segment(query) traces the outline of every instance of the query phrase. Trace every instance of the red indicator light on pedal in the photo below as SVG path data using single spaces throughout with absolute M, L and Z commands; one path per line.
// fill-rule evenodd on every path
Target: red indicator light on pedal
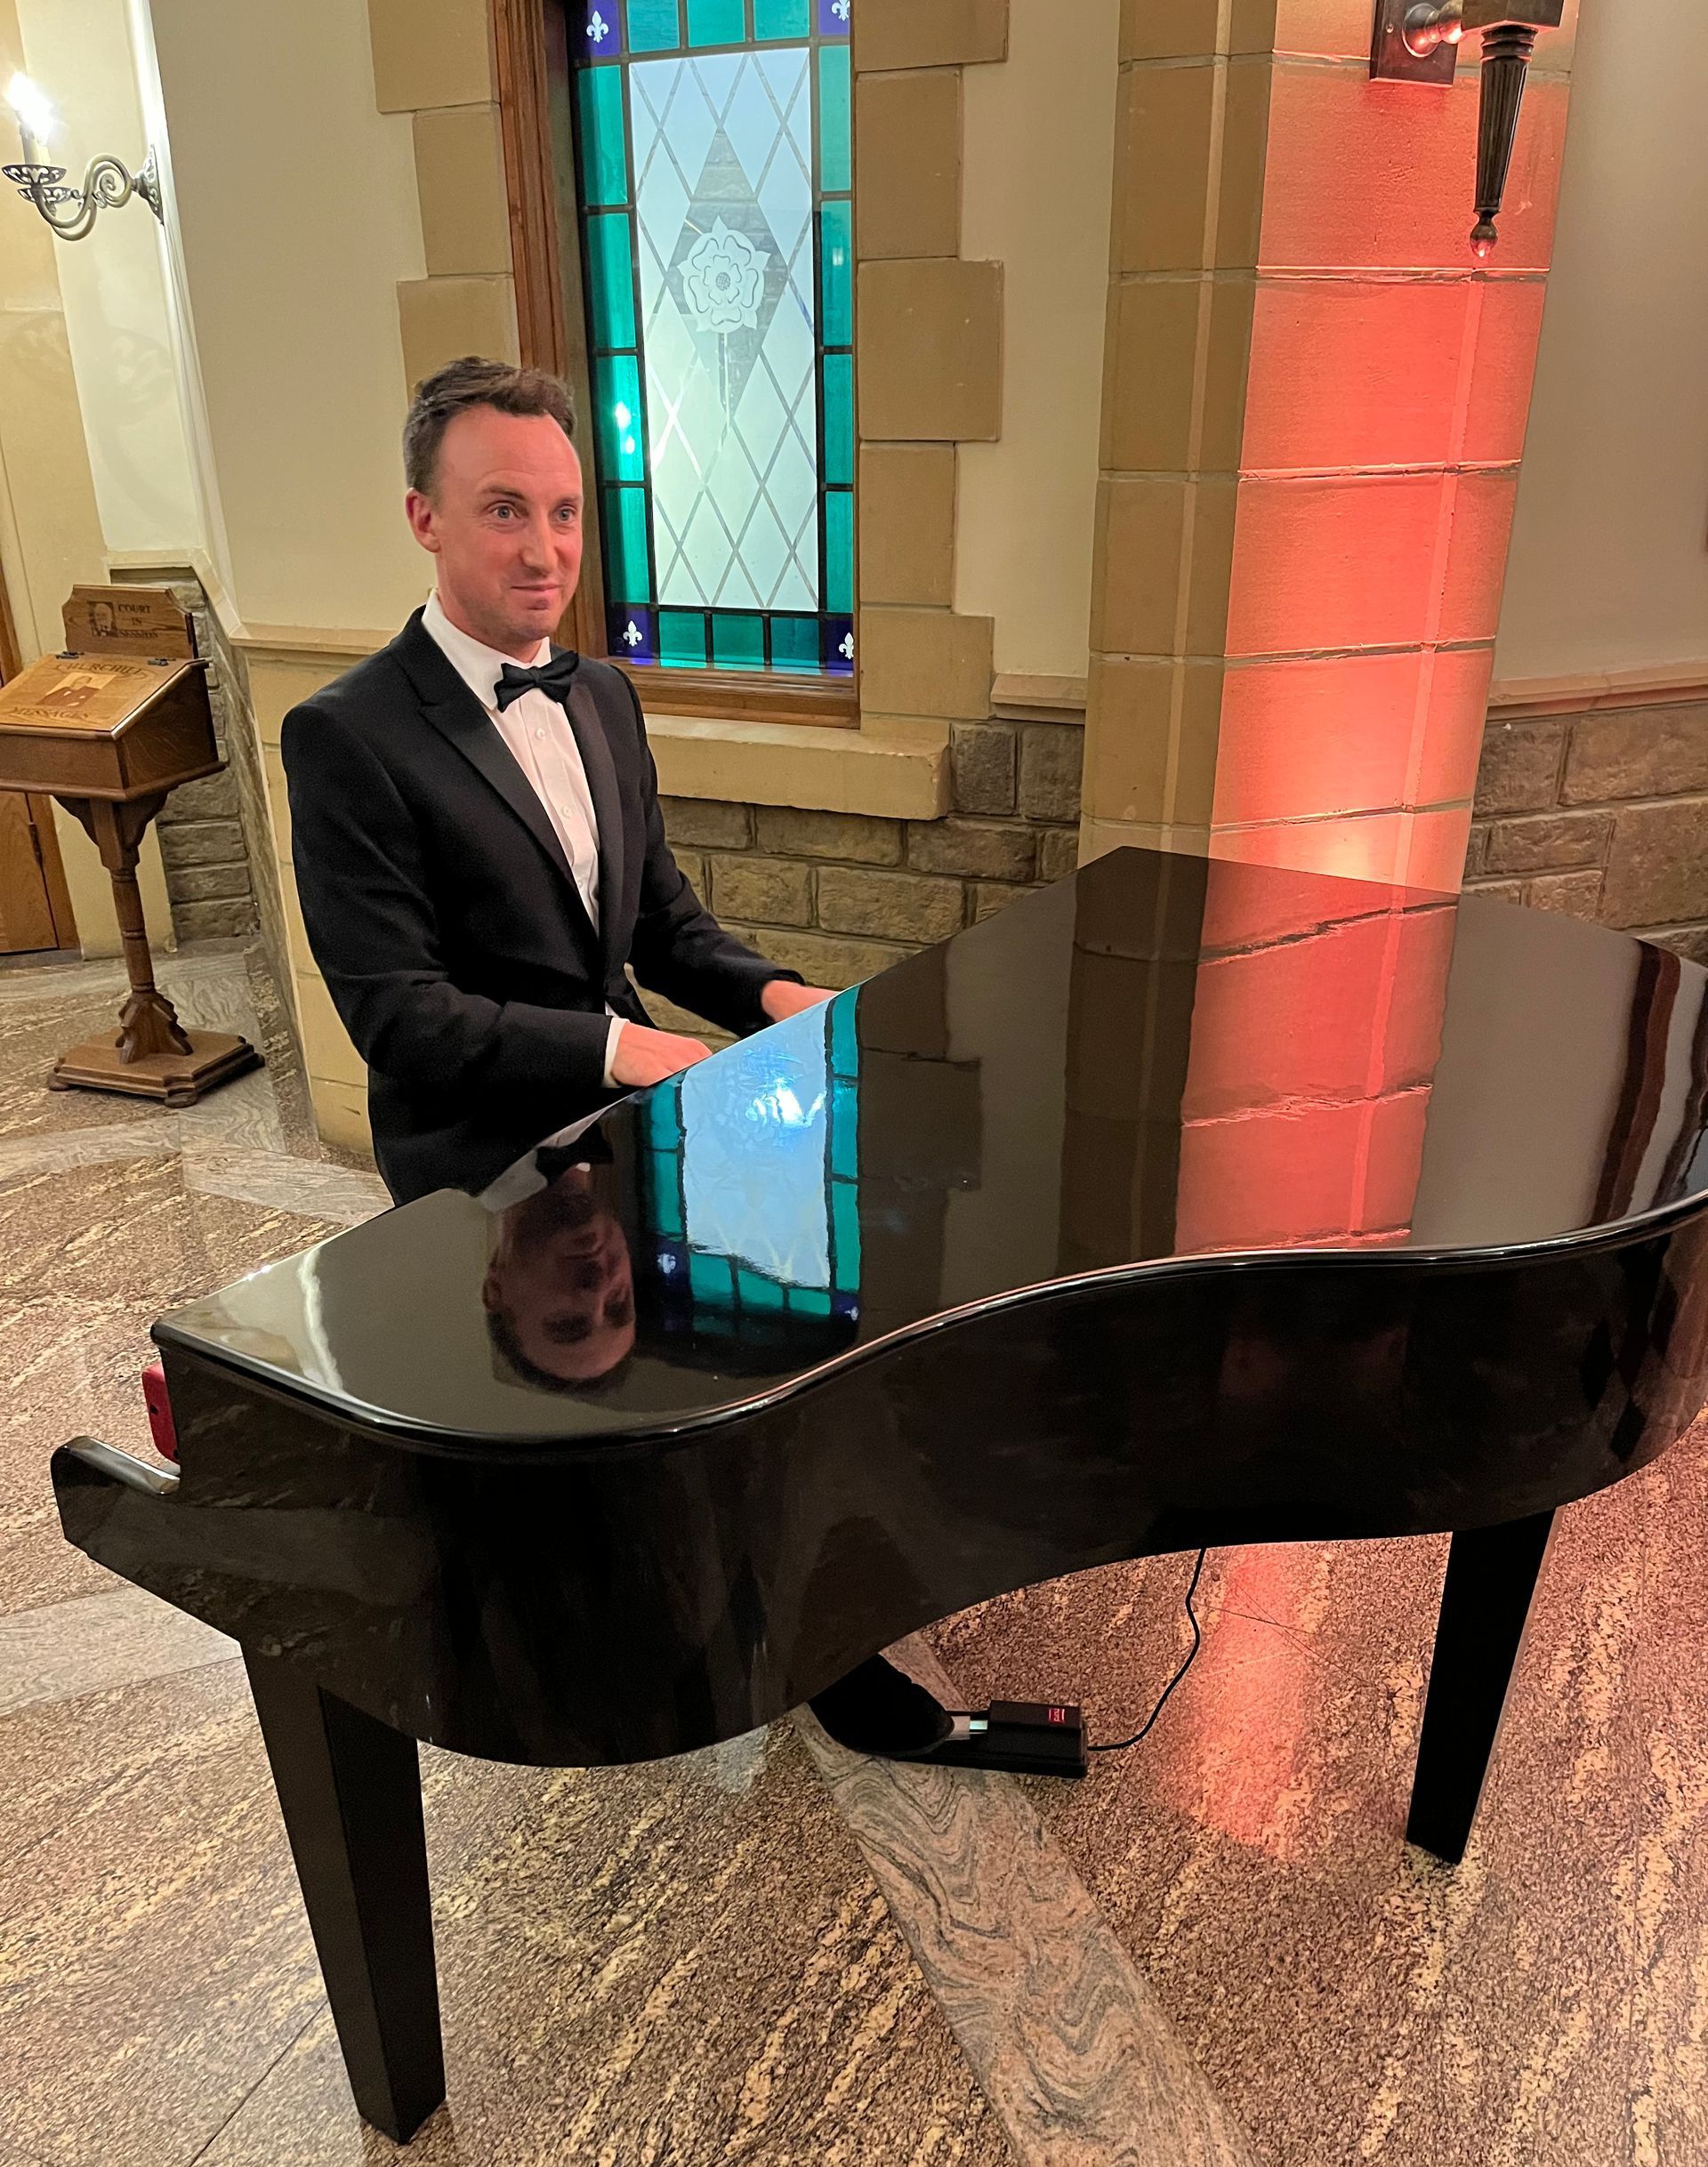
M 1067 1720 L 1067 1710 L 1063 1707 L 1052 1706 L 1048 1709 L 1048 1722 L 1058 1725 L 1065 1724 Z

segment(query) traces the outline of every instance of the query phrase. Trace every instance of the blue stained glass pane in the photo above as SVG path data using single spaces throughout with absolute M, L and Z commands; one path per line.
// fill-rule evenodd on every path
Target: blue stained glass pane
M 845 44 L 821 50 L 818 56 L 819 98 L 820 188 L 822 193 L 832 194 L 848 190 L 851 185 L 850 104 L 850 52 Z
M 596 439 L 603 478 L 623 481 L 643 481 L 646 471 L 644 425 L 640 407 L 639 363 L 633 355 L 619 355 L 596 359 L 593 371 L 596 415 Z
M 598 347 L 632 348 L 635 343 L 632 270 L 629 218 L 625 214 L 592 217 L 587 221 L 590 293 L 592 303 L 594 342 Z
M 831 612 L 851 612 L 853 606 L 854 577 L 854 525 L 852 492 L 845 490 L 827 492 L 825 501 L 826 558 L 826 605 Z
M 821 207 L 821 336 L 826 346 L 850 346 L 852 342 L 852 257 L 850 206 L 846 201 L 826 202 Z
M 612 68 L 589 68 L 579 71 L 577 84 L 581 129 L 582 189 L 584 202 L 591 206 L 622 205 L 627 201 L 627 170 L 623 103 L 623 70 Z
M 681 43 L 678 0 L 627 0 L 628 40 L 631 50 L 637 52 L 673 50 Z
M 822 361 L 825 424 L 825 462 L 824 480 L 826 485 L 852 485 L 854 479 L 854 449 L 855 442 L 852 357 L 847 353 L 826 354 Z
M 610 60 L 620 56 L 622 50 L 620 9 L 616 0 L 583 0 L 583 4 L 571 11 L 572 20 L 578 17 L 581 22 L 580 42 L 585 57 L 590 60 Z
M 791 1287 L 826 1288 L 829 1284 L 829 1206 L 825 1180 L 827 1074 L 824 1035 L 810 1029 L 761 1034 L 724 1051 L 710 1080 L 689 1070 L 680 1085 L 685 1134 L 683 1176 L 689 1237 L 696 1245 Z
M 754 36 L 762 42 L 802 38 L 810 36 L 812 18 L 811 0 L 754 0 Z
M 828 37 L 846 37 L 850 35 L 852 0 L 817 0 L 817 25 L 819 36 Z
M 652 611 L 632 605 L 618 605 L 607 610 L 607 634 L 609 651 L 636 665 L 650 665 L 657 661 L 656 635 Z
M 773 667 L 780 671 L 816 673 L 820 666 L 818 624 L 817 618 L 774 617 L 771 628 Z
M 688 0 L 688 28 L 689 45 L 739 44 L 745 40 L 745 0 Z
M 649 600 L 650 592 L 646 541 L 645 495 L 639 487 L 608 487 L 604 493 L 604 543 L 608 598 L 613 602 L 637 603 Z M 627 640 L 618 653 L 632 648 L 636 642 Z
M 729 1258 L 692 1251 L 689 1259 L 689 1282 L 695 1299 L 729 1307 L 733 1301 L 734 1274 Z
M 852 1182 L 837 1181 L 832 1184 L 834 1284 L 840 1290 L 858 1290 L 860 1276 L 860 1229 L 858 1187 Z
M 828 616 L 822 622 L 822 649 L 824 667 L 832 673 L 842 676 L 852 676 L 855 665 L 855 640 L 852 617 L 848 616 Z

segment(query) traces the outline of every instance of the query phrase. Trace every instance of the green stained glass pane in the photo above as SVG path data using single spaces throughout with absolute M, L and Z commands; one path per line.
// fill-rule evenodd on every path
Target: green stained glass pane
M 773 668 L 782 671 L 817 673 L 820 668 L 818 622 L 816 618 L 775 616 L 770 625 Z
M 860 1230 L 858 1188 L 850 1182 L 834 1182 L 832 1188 L 833 1233 L 834 1262 L 834 1283 L 838 1291 L 858 1292 L 860 1275 Z
M 797 1314 L 821 1317 L 830 1315 L 831 1302 L 829 1291 L 791 1286 L 787 1294 L 787 1309 Z
M 706 660 L 705 619 L 700 613 L 665 610 L 658 614 L 659 661 L 666 666 L 704 666 Z
M 849 354 L 826 354 L 822 362 L 825 422 L 824 481 L 832 485 L 851 485 L 854 480 L 854 414 L 852 358 Z
M 754 0 L 754 35 L 756 40 L 763 42 L 807 37 L 810 31 L 810 0 Z
M 826 195 L 850 190 L 851 184 L 850 103 L 850 50 L 844 44 L 821 47 L 818 57 L 819 88 L 820 189 Z
M 645 491 L 639 487 L 608 487 L 604 493 L 605 517 L 604 536 L 608 598 L 614 601 L 645 604 L 651 600 L 647 536 Z
M 681 1237 L 683 1229 L 680 1198 L 676 1185 L 678 1161 L 673 1154 L 654 1153 L 651 1159 L 654 1199 L 653 1212 L 655 1232 L 678 1238 Z
M 733 1271 L 729 1259 L 696 1251 L 689 1255 L 689 1279 L 691 1291 L 696 1299 L 728 1307 L 733 1301 Z
M 593 375 L 596 411 L 596 439 L 602 475 L 607 480 L 643 481 L 646 473 L 645 442 L 638 361 L 633 355 L 617 355 L 595 360 Z M 639 599 L 625 594 L 622 600 Z
M 744 670 L 762 670 L 764 664 L 762 618 L 756 614 L 715 613 L 712 619 L 712 646 L 713 664 L 720 668 Z
M 853 609 L 854 574 L 854 528 L 852 492 L 842 490 L 827 492 L 824 499 L 826 544 L 826 606 L 830 612 L 847 613 Z
M 577 87 L 581 128 L 582 185 L 584 200 L 588 206 L 622 205 L 627 201 L 627 161 L 624 112 L 623 68 L 600 68 L 578 70 Z
M 850 205 L 845 201 L 826 202 L 821 207 L 821 335 L 825 346 L 850 346 L 852 342 L 852 260 Z
M 592 217 L 587 222 L 588 251 L 595 343 L 600 347 L 632 348 L 635 343 L 632 270 L 629 218 L 625 214 Z
M 780 1311 L 784 1307 L 784 1290 L 778 1283 L 744 1267 L 739 1269 L 737 1281 L 738 1295 L 743 1307 L 747 1309 Z
M 858 1079 L 858 995 L 851 992 L 842 995 L 829 1005 L 831 1070 L 838 1079 Z M 838 1118 L 845 1112 L 851 1122 L 857 1112 L 857 1102 L 853 1092 L 834 1093 L 832 1105 Z
M 833 1175 L 852 1180 L 858 1175 L 857 1128 L 853 1108 L 850 1104 L 845 1108 L 839 1104 L 833 1116 L 830 1138 L 829 1159 Z
M 745 41 L 745 0 L 688 0 L 688 31 L 689 45 L 738 44 Z
M 645 1102 L 649 1140 L 654 1151 L 665 1152 L 681 1144 L 682 1138 L 680 1113 L 679 1088 L 673 1091 L 655 1092 Z M 673 1174 L 670 1185 L 675 1184 Z
M 629 51 L 638 52 L 675 50 L 681 41 L 678 0 L 628 0 L 627 19 Z

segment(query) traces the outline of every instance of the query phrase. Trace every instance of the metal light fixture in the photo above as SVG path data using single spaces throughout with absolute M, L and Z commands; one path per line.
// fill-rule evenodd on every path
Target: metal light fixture
M 1529 62 L 1538 30 L 1560 25 L 1565 0 L 1377 0 L 1371 60 L 1371 77 L 1381 80 L 1449 84 L 1454 80 L 1458 44 L 1467 32 L 1481 32 L 1482 44 L 1476 204 L 1477 222 L 1470 233 L 1471 247 L 1479 259 L 1486 259 L 1499 238 L 1494 222 L 1502 208 Z
M 157 219 L 164 221 L 155 153 L 151 149 L 140 173 L 133 175 L 118 159 L 104 155 L 92 160 L 80 189 L 64 185 L 67 168 L 39 160 L 38 147 L 51 133 L 56 121 L 49 101 L 28 77 L 15 73 L 5 94 L 21 135 L 22 162 L 0 166 L 0 174 L 18 186 L 18 193 L 32 203 L 55 233 L 67 241 L 80 239 L 91 231 L 101 209 L 122 207 L 134 194 L 146 203 Z

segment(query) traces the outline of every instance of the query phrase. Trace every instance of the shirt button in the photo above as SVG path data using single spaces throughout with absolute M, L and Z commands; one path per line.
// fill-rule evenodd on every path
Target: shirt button
M 543 728 L 536 728 L 536 739 L 544 739 L 545 733 Z

